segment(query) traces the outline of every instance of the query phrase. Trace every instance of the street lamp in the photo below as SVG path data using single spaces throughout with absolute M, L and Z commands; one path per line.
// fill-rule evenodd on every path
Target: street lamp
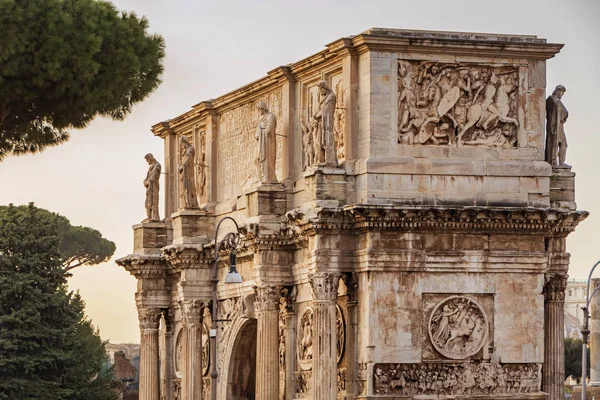
M 217 400 L 217 380 L 218 376 L 217 367 L 217 342 L 216 338 L 217 332 L 217 323 L 220 322 L 217 318 L 218 308 L 217 293 L 219 252 L 221 248 L 225 243 L 231 250 L 229 257 L 230 268 L 225 278 L 225 284 L 236 283 L 242 283 L 242 276 L 237 272 L 236 265 L 236 250 L 240 243 L 240 233 L 238 224 L 232 217 L 226 216 L 218 223 L 215 233 L 214 248 L 214 255 L 212 281 L 212 293 L 213 297 L 211 315 L 212 313 L 212 327 L 210 332 L 211 348 L 211 400 Z M 237 231 L 228 233 L 220 242 L 217 242 L 218 234 L 220 226 L 226 220 L 231 220 L 235 225 Z
M 583 339 L 582 350 L 582 395 L 581 399 L 586 400 L 586 392 L 587 366 L 587 351 L 588 337 L 590 333 L 589 326 L 589 305 L 590 301 L 596 293 L 600 288 L 599 286 L 594 290 L 590 297 L 589 291 L 590 283 L 592 275 L 595 269 L 600 263 L 600 261 L 597 261 L 592 268 L 589 274 L 587 284 L 586 299 L 586 303 L 585 307 L 582 307 L 584 320 L 584 324 L 582 332 Z

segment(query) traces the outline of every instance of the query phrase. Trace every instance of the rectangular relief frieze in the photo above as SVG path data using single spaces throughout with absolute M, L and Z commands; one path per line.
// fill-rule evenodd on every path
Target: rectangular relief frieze
M 398 143 L 412 145 L 465 146 L 478 146 L 504 148 L 517 148 L 518 119 L 517 115 L 518 101 L 518 67 L 461 63 L 398 60 Z

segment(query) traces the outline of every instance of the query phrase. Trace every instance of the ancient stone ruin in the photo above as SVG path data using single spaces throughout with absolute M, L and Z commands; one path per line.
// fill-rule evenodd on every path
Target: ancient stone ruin
M 153 133 L 164 141 L 163 174 L 164 220 L 158 220 L 157 198 L 158 182 L 151 179 L 151 172 L 162 167 L 152 157 L 146 181 L 148 219 L 134 227 L 134 252 L 117 261 L 138 279 L 137 303 L 141 330 L 140 399 L 398 399 L 563 399 L 563 307 L 569 259 L 565 239 L 588 214 L 575 208 L 573 171 L 566 163 L 566 110 L 559 87 L 551 97 L 546 90 L 546 61 L 557 54 L 563 46 L 532 36 L 375 29 L 329 43 L 323 51 L 295 63 L 273 69 L 264 77 L 152 127 Z

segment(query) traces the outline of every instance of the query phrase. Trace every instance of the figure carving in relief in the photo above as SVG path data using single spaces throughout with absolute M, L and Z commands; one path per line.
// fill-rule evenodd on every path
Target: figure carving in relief
M 336 155 L 338 162 L 339 162 L 345 158 L 344 135 L 346 122 L 345 109 L 344 92 L 341 79 L 336 85 L 335 90 L 335 94 L 337 103 L 335 108 L 334 119 L 334 126 L 336 149 Z
M 209 330 L 206 324 L 202 324 L 202 372 L 203 376 L 207 376 L 209 372 L 210 362 L 210 343 Z
M 309 128 L 302 120 L 303 142 L 304 157 L 303 164 L 303 171 L 315 164 L 315 143 L 317 143 L 319 133 L 318 131 L 319 127 L 317 120 L 311 120 Z
M 265 101 L 259 101 L 257 105 L 257 109 L 259 113 L 259 119 L 256 134 L 256 139 L 259 143 L 258 170 L 258 175 L 260 182 L 267 183 L 276 182 L 275 170 L 276 152 L 276 129 L 277 121 L 275 115 L 269 111 Z
M 466 145 L 504 147 L 516 147 L 516 129 L 518 123 L 514 115 L 516 111 L 516 79 L 518 72 L 517 67 L 508 66 L 494 67 L 473 66 L 465 64 L 423 62 L 419 64 L 412 61 L 400 60 L 398 70 L 398 120 L 399 144 L 462 146 Z
M 180 208 L 199 208 L 196 196 L 196 188 L 194 168 L 195 153 L 195 149 L 186 136 L 181 136 L 180 152 L 181 156 L 180 163 L 178 170 L 180 177 Z
M 198 174 L 198 184 L 199 196 L 206 196 L 206 186 L 207 170 L 208 166 L 206 163 L 206 135 L 203 131 L 200 137 L 200 151 L 197 164 Z
M 144 183 L 146 190 L 145 206 L 147 217 L 143 222 L 160 221 L 159 212 L 159 183 L 161 171 L 161 165 L 154 157 L 151 153 L 145 154 L 145 159 L 148 163 L 149 167 Z
M 567 120 L 568 116 L 568 112 L 561 99 L 566 91 L 565 86 L 557 85 L 551 96 L 546 99 L 546 160 L 554 168 L 570 168 L 571 166 L 565 163 L 567 147 L 567 141 L 564 129 L 564 124 Z
M 345 345 L 345 333 L 346 331 L 345 326 L 345 322 L 342 309 L 338 304 L 336 307 L 336 329 L 337 335 L 336 333 L 337 345 L 337 361 L 339 364 L 342 359 L 343 354 Z
M 540 390 L 540 381 L 539 368 L 537 364 L 491 364 L 487 363 L 475 364 L 450 364 L 446 363 L 434 364 L 375 364 L 373 371 L 374 394 L 380 394 L 406 396 L 428 395 L 463 396 L 520 393 L 534 393 Z
M 321 133 L 317 148 L 316 156 L 317 164 L 328 166 L 337 166 L 334 125 L 335 120 L 334 116 L 336 104 L 336 95 L 329 87 L 325 81 L 321 81 L 318 85 L 320 94 L 320 100 L 317 112 L 313 115 L 313 119 L 317 121 Z
M 313 314 L 312 309 L 306 308 L 300 319 L 300 325 L 298 335 L 298 340 L 297 353 L 300 366 L 302 370 L 309 370 L 312 368 L 313 350 L 312 325 L 313 325 Z
M 465 297 L 457 296 L 452 296 L 440 302 L 431 313 L 429 325 L 429 335 L 432 343 L 436 349 L 443 355 L 449 358 L 458 359 L 463 359 L 475 354 L 482 348 L 486 341 L 488 332 L 487 319 L 483 310 L 474 300 Z

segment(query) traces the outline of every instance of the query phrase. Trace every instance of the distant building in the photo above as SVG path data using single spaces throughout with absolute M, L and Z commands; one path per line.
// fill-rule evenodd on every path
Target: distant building
M 121 390 L 122 400 L 137 400 L 139 391 L 139 375 L 140 353 L 140 344 L 115 344 L 107 343 L 106 348 L 111 366 L 114 366 L 114 375 L 117 380 L 121 381 L 123 385 Z
M 582 279 L 573 278 L 568 280 L 567 285 L 565 299 L 565 337 L 572 337 L 581 338 L 581 331 L 583 323 L 583 312 L 582 307 L 584 307 L 586 301 L 587 279 Z

